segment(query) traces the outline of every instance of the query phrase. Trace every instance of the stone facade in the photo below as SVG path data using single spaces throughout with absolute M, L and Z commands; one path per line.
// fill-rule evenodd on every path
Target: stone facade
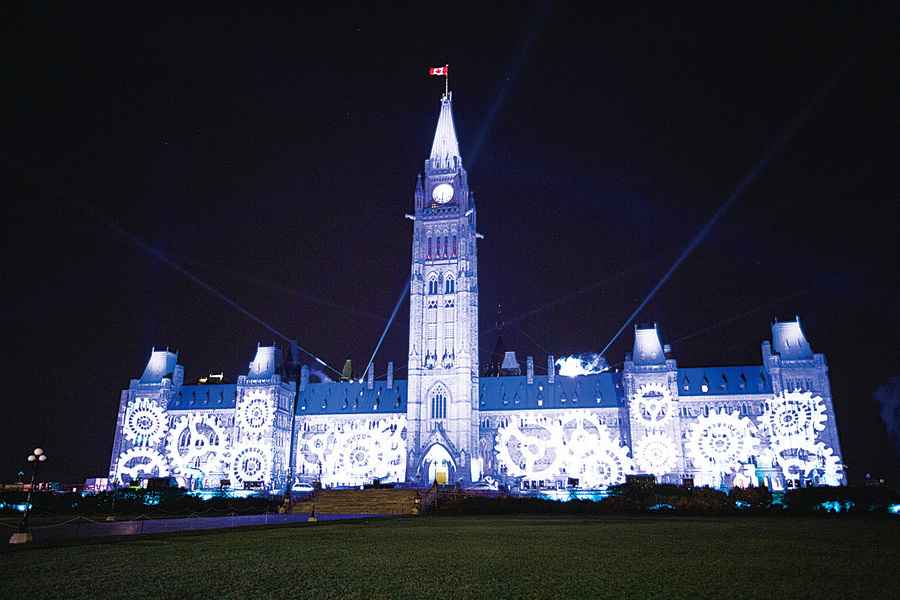
M 143 374 L 121 394 L 109 475 L 119 485 L 150 476 L 175 476 L 188 487 L 282 488 L 292 482 L 318 482 L 330 486 L 359 486 L 375 479 L 421 486 L 438 482 L 525 488 L 570 487 L 595 489 L 622 482 L 629 473 L 653 474 L 660 481 L 721 487 L 759 485 L 777 489 L 798 485 L 839 485 L 845 480 L 825 357 L 813 352 L 798 320 L 772 324 L 772 339 L 762 343 L 761 365 L 681 368 L 654 325 L 635 327 L 634 345 L 620 372 L 607 369 L 605 360 L 594 360 L 586 372 L 569 378 L 557 374 L 557 361 L 548 356 L 548 375 L 535 375 L 533 357 L 526 357 L 526 374 L 510 351 L 490 377 L 480 376 L 479 357 L 476 205 L 460 158 L 449 95 L 442 97 L 433 147 L 415 187 L 411 261 L 408 379 L 394 382 L 392 365 L 386 381 L 311 382 L 305 367 L 298 382 L 286 372 L 281 350 L 260 345 L 246 373 L 231 384 L 209 380 L 186 386 L 176 353 L 154 349 Z

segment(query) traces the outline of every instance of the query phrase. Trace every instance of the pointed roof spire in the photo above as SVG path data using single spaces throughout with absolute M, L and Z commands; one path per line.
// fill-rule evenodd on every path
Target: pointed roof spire
M 430 159 L 435 167 L 450 167 L 453 163 L 454 159 L 461 160 L 452 114 L 452 93 L 448 92 L 442 97 L 440 114 L 430 155 Z

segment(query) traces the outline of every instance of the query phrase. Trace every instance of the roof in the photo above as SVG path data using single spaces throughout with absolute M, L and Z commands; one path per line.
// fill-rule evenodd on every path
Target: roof
M 610 407 L 618 406 L 618 398 L 621 393 L 620 382 L 616 374 L 605 372 L 604 373 L 572 377 L 557 376 L 554 383 L 549 383 L 547 375 L 535 375 L 533 384 L 527 384 L 527 376 L 492 377 L 480 379 L 480 387 L 479 410 L 484 411 L 559 409 Z
M 448 167 L 452 165 L 454 158 L 461 159 L 452 114 L 452 93 L 448 93 L 441 99 L 441 109 L 429 158 L 434 162 L 436 167 Z
M 635 338 L 632 357 L 635 365 L 650 365 L 665 364 L 666 359 L 663 347 L 661 343 L 657 327 L 655 324 L 651 327 L 635 327 Z
M 814 358 L 813 352 L 810 345 L 806 339 L 798 317 L 794 321 L 782 322 L 775 322 L 772 326 L 773 348 L 783 359 L 792 360 L 810 360 Z
M 502 363 L 501 368 L 514 370 L 520 368 L 520 365 L 517 359 L 515 351 L 506 351 Z
M 171 378 L 177 365 L 177 354 L 166 350 L 157 350 L 153 348 L 150 358 L 140 379 L 140 383 L 161 383 L 164 378 Z
M 678 387 L 679 397 L 718 395 L 732 395 L 765 394 L 773 392 L 771 379 L 766 373 L 762 365 L 750 366 L 678 368 Z
M 388 389 L 384 381 L 375 382 L 373 389 L 368 389 L 367 383 L 349 382 L 328 382 L 307 384 L 301 393 L 297 408 L 297 416 L 354 414 L 389 413 L 405 413 L 407 408 L 407 383 L 403 380 L 395 380 L 392 388 Z
M 204 409 L 215 410 L 235 408 L 236 390 L 236 384 L 202 384 L 200 385 L 185 385 L 181 387 L 176 395 L 172 397 L 168 405 L 167 410 L 197 410 Z
M 277 372 L 281 365 L 281 353 L 279 349 L 273 346 L 258 346 L 255 357 L 249 365 L 248 378 L 253 379 L 269 379 Z

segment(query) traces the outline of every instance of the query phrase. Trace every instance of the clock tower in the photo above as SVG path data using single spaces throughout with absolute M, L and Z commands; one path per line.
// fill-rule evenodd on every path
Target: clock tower
M 478 452 L 479 413 L 478 384 L 478 294 L 475 203 L 467 183 L 467 174 L 463 167 L 453 120 L 451 93 L 446 93 L 441 100 L 440 113 L 430 154 L 416 183 L 410 290 L 410 330 L 408 365 L 408 440 L 407 481 L 450 483 L 476 481 L 481 478 L 481 462 Z

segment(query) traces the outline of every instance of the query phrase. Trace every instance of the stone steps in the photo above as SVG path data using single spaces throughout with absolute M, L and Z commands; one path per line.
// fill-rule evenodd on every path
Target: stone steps
M 314 509 L 317 514 L 366 514 L 389 515 L 418 515 L 420 510 L 420 496 L 418 490 L 402 489 L 368 489 L 364 490 L 319 490 L 311 499 L 293 504 L 292 512 L 299 513 L 310 513 Z

